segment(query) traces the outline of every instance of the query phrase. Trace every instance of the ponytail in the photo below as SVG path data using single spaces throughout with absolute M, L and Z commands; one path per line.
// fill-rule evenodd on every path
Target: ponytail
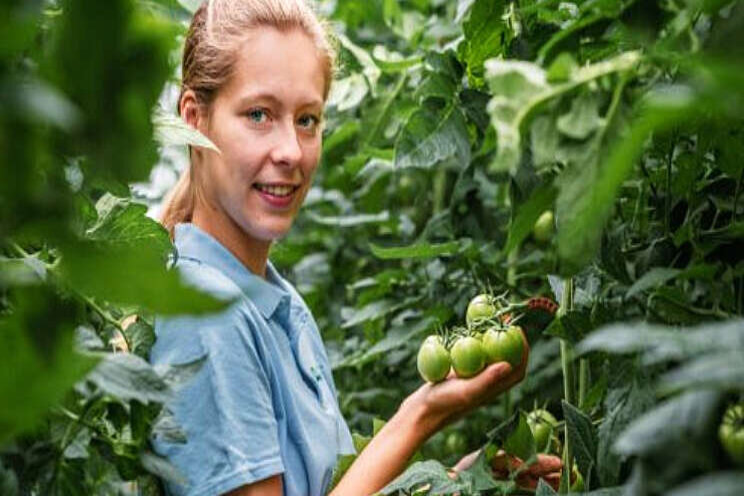
M 191 222 L 194 210 L 196 197 L 195 192 L 195 185 L 192 179 L 191 166 L 187 165 L 176 184 L 164 200 L 162 212 L 160 216 L 160 221 L 168 231 L 172 241 L 173 240 L 175 225 L 182 222 Z

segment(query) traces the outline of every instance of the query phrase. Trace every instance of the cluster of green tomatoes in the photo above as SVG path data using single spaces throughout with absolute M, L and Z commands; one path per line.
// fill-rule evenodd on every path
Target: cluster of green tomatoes
M 488 364 L 505 361 L 515 367 L 521 364 L 524 351 L 523 331 L 519 326 L 508 323 L 507 314 L 496 297 L 484 293 L 473 298 L 468 306 L 466 314 L 466 327 L 458 327 L 443 335 L 429 335 L 422 344 L 417 355 L 417 365 L 419 373 L 424 380 L 433 383 L 440 382 L 448 376 L 451 369 L 459 378 L 467 378 L 478 375 Z

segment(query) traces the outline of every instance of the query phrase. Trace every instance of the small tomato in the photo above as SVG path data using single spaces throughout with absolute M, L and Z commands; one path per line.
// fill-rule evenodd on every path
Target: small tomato
M 483 334 L 482 339 L 483 347 L 489 364 L 502 361 L 506 361 L 515 367 L 521 363 L 524 350 L 523 336 L 522 329 L 517 326 L 510 326 L 504 330 L 494 327 L 489 329 Z
M 541 243 L 546 243 L 550 241 L 553 236 L 555 230 L 554 221 L 554 215 L 552 210 L 545 210 L 540 216 L 534 224 L 532 233 L 535 240 Z
M 420 348 L 417 357 L 417 367 L 421 376 L 425 381 L 434 383 L 442 381 L 448 375 L 450 368 L 450 356 L 439 336 L 433 335 L 425 339 Z
M 744 467 L 744 403 L 729 406 L 725 412 L 718 431 L 719 439 L 724 449 L 733 462 L 738 466 Z
M 478 321 L 489 319 L 495 317 L 498 309 L 497 308 L 495 300 L 490 294 L 483 293 L 474 297 L 470 302 L 467 308 L 466 315 L 466 324 L 469 326 Z
M 471 336 L 457 338 L 450 351 L 452 365 L 458 377 L 467 378 L 477 375 L 485 366 L 485 354 L 480 340 Z
M 544 409 L 536 409 L 529 413 L 527 417 L 527 422 L 532 432 L 535 443 L 536 451 L 542 453 L 546 453 L 550 451 L 550 446 L 552 438 L 558 422 L 556 418 L 551 413 Z

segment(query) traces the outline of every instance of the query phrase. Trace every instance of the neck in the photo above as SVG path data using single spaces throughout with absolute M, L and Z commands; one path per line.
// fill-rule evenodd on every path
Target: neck
M 220 209 L 203 203 L 197 200 L 192 217 L 192 223 L 212 236 L 226 248 L 251 272 L 265 279 L 268 256 L 272 241 L 258 240 L 248 235 L 245 231 Z

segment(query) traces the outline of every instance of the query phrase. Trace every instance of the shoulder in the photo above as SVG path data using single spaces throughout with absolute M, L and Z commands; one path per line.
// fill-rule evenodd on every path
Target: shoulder
M 240 298 L 242 294 L 240 287 L 226 275 L 216 268 L 193 258 L 185 257 L 180 257 L 176 260 L 173 270 L 177 270 L 186 283 L 198 289 L 211 294 L 220 299 L 228 299 L 232 300 Z
M 261 346 L 261 315 L 253 303 L 232 280 L 216 268 L 193 259 L 180 258 L 173 269 L 178 270 L 187 285 L 231 302 L 223 311 L 201 315 L 156 316 L 154 329 L 157 338 L 150 354 L 152 363 L 174 363 L 190 361 L 205 355 L 220 355 L 225 351 L 250 350 Z

